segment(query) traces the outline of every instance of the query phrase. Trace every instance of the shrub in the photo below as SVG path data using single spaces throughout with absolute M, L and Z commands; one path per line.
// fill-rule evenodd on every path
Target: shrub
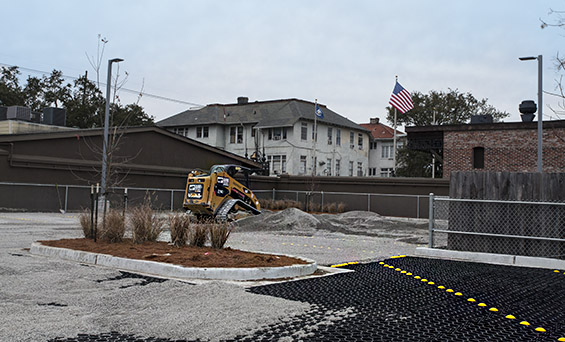
M 312 203 L 312 201 L 309 205 L 309 210 L 307 211 L 314 212 L 320 212 L 321 210 L 321 205 L 318 203 Z
M 191 246 L 199 247 L 203 247 L 204 246 L 206 242 L 208 237 L 208 233 L 207 231 L 210 224 L 206 223 L 199 223 L 197 224 L 192 224 L 190 230 L 189 238 L 189 242 Z
M 335 202 L 331 203 L 325 204 L 322 210 L 323 212 L 332 213 L 336 213 L 337 211 L 337 204 Z
M 346 206 L 346 204 L 342 202 L 338 203 L 337 207 L 337 211 L 338 213 L 342 213 L 345 212 Z
M 120 242 L 123 240 L 126 228 L 124 218 L 121 211 L 113 209 L 108 209 L 102 223 L 99 228 L 99 232 L 100 240 L 113 243 L 116 242 Z
M 233 225 L 229 223 L 225 222 L 215 223 L 211 224 L 209 229 L 211 246 L 218 249 L 222 249 L 228 239 L 230 234 L 233 229 Z
M 185 214 L 177 214 L 172 215 L 169 217 L 171 241 L 173 245 L 178 247 L 186 245 L 189 237 L 190 228 L 191 224 L 191 220 L 189 216 Z
M 91 219 L 90 210 L 86 209 L 79 214 L 79 222 L 81 227 L 83 231 L 84 237 L 88 239 L 93 238 L 92 234 L 91 233 Z
M 159 219 L 155 214 L 152 208 L 148 204 L 144 204 L 139 207 L 133 208 L 130 215 L 130 220 L 133 242 L 139 244 L 148 241 L 156 241 L 162 231 L 163 231 L 165 222 Z

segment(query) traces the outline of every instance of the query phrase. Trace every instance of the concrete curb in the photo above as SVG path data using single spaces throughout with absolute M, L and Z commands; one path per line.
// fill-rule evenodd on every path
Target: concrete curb
M 317 263 L 313 260 L 301 257 L 285 255 L 291 257 L 306 261 L 309 264 L 297 264 L 289 266 L 277 267 L 235 268 L 205 268 L 187 267 L 157 262 L 123 258 L 104 254 L 100 254 L 54 247 L 45 246 L 37 242 L 33 242 L 30 251 L 31 254 L 58 258 L 96 265 L 109 267 L 127 271 L 138 272 L 164 277 L 169 277 L 181 279 L 237 280 L 254 280 L 287 278 L 310 275 L 316 271 L 317 267 Z M 261 254 L 282 255 L 274 253 L 263 253 Z
M 451 259 L 474 262 L 493 264 L 508 265 L 524 267 L 529 267 L 551 269 L 565 269 L 565 260 L 561 260 L 548 258 L 511 255 L 473 252 L 457 251 L 438 249 L 426 247 L 418 247 L 416 249 L 415 256 L 430 257 L 445 259 Z

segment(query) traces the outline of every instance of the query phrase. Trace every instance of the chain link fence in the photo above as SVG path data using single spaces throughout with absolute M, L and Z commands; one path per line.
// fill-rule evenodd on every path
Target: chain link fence
M 430 195 L 429 247 L 461 251 L 492 253 L 565 259 L 565 203 L 518 201 L 455 199 L 445 197 L 439 197 Z
M 15 210 L 53 212 L 59 211 L 63 212 L 84 210 L 91 207 L 91 186 L 48 184 L 16 183 L 0 182 L 0 210 L 6 210 L 11 211 Z M 125 205 L 136 206 L 149 199 L 153 209 L 162 210 L 177 210 L 182 208 L 184 193 L 184 189 L 168 189 L 127 187 L 127 197 L 125 187 L 108 188 L 107 198 L 113 208 L 121 208 Z
M 282 190 L 273 189 L 271 190 L 252 190 L 261 199 L 268 199 L 273 201 L 280 200 L 292 200 L 303 204 L 307 203 L 311 204 L 315 204 L 321 208 L 325 205 L 342 203 L 345 207 L 345 211 L 352 211 L 354 210 L 374 212 L 384 216 L 418 218 L 428 218 L 428 213 L 429 195 L 391 194 L 369 193 L 336 192 L 314 191 Z
M 343 203 L 346 211 L 358 210 L 375 212 L 384 216 L 419 218 L 428 218 L 428 195 L 391 194 L 336 192 L 310 191 L 283 190 L 253 190 L 259 199 L 282 200 L 291 200 L 303 203 L 317 204 L 321 207 L 327 204 L 336 204 Z M 17 210 L 55 212 L 79 211 L 91 207 L 91 186 L 0 182 L 0 210 Z M 152 208 L 159 210 L 177 210 L 182 209 L 184 193 L 185 189 L 170 189 L 127 187 L 127 199 L 125 195 L 125 187 L 109 188 L 107 198 L 113 208 L 121 208 L 125 205 L 134 206 L 143 202 L 145 198 L 150 197 Z

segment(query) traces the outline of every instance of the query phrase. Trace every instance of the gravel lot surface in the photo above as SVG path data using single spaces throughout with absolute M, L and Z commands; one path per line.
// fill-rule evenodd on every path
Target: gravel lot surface
M 0 341 L 44 341 L 57 337 L 72 337 L 82 333 L 94 334 L 112 331 L 176 339 L 198 339 L 216 341 L 233 337 L 249 335 L 267 325 L 285 321 L 315 309 L 307 303 L 250 293 L 241 285 L 216 282 L 201 282 L 189 283 L 172 280 L 156 281 L 152 278 L 143 278 L 111 269 L 89 266 L 66 261 L 30 255 L 26 249 L 36 240 L 82 237 L 76 215 L 52 213 L 0 213 L 0 322 Z M 426 233 L 421 222 L 402 221 L 384 238 L 377 231 L 369 232 L 370 236 L 363 235 L 367 230 L 353 232 L 341 229 L 320 229 L 317 223 L 296 231 L 292 229 L 260 229 L 240 226 L 232 235 L 228 243 L 231 247 L 240 249 L 291 254 L 313 259 L 323 266 L 347 261 L 378 260 L 397 254 L 411 254 L 417 245 L 404 242 L 421 242 Z M 398 233 L 402 226 L 412 227 L 408 230 Z M 347 224 L 355 226 L 355 219 Z M 378 229 L 386 231 L 386 224 Z M 274 228 L 274 223 L 265 227 Z

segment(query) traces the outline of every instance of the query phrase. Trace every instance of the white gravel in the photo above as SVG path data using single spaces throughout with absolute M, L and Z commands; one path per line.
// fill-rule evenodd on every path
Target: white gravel
M 42 341 L 59 336 L 73 337 L 80 333 L 96 334 L 113 330 L 147 337 L 152 336 L 176 339 L 199 339 L 214 341 L 252 333 L 258 329 L 316 309 L 308 304 L 245 292 L 244 286 L 218 282 L 195 282 L 196 285 L 173 280 L 141 286 L 143 279 L 110 280 L 120 275 L 117 270 L 82 265 L 69 261 L 33 256 L 27 251 L 33 241 L 77 237 L 83 235 L 76 216 L 51 213 L 0 213 L 0 341 Z M 377 260 L 397 254 L 410 254 L 417 244 L 402 242 L 403 238 L 421 240 L 426 234 L 419 221 L 407 221 L 403 223 L 367 213 L 354 212 L 341 215 L 342 223 L 338 220 L 339 215 L 310 215 L 293 209 L 249 218 L 242 221 L 230 238 L 228 245 L 235 248 L 298 255 L 313 259 L 323 265 L 360 260 Z M 350 313 L 328 313 L 328 323 Z

